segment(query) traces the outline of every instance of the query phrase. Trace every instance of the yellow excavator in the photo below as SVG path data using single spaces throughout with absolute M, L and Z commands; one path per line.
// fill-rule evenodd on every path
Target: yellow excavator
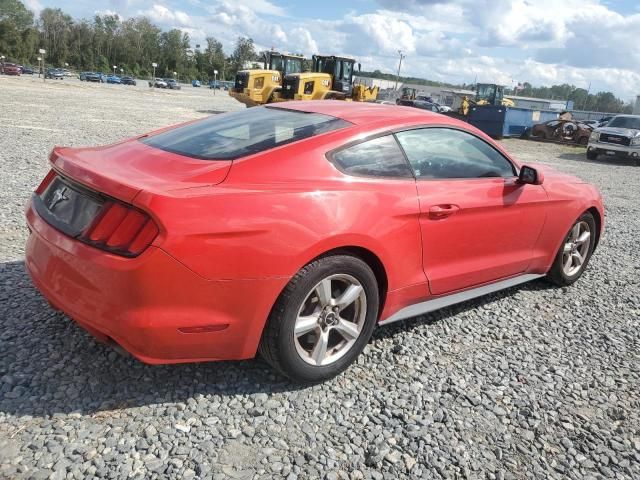
M 292 73 L 284 76 L 281 94 L 273 101 L 308 100 L 324 100 L 328 99 L 352 101 L 373 101 L 377 98 L 379 87 L 375 86 L 371 87 L 361 84 L 353 84 L 354 69 L 356 61 L 352 58 L 332 56 L 313 55 L 312 60 L 312 72 Z
M 229 95 L 249 107 L 277 101 L 281 91 L 283 76 L 302 72 L 304 59 L 302 55 L 286 54 L 274 51 L 264 52 L 264 69 L 244 70 L 237 72 L 234 85 L 229 91 Z

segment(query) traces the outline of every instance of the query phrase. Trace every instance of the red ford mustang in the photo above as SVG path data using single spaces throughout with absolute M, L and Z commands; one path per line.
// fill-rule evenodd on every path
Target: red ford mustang
M 405 107 L 332 101 L 288 103 L 214 116 L 104 147 L 90 148 L 55 148 L 50 157 L 52 169 L 30 199 L 26 216 L 31 233 L 27 243 L 26 265 L 36 285 L 53 306 L 66 313 L 100 340 L 116 344 L 146 363 L 162 363 L 251 358 L 258 352 L 276 368 L 296 381 L 317 381 L 332 377 L 352 363 L 365 346 L 375 326 L 401 320 L 543 276 L 560 285 L 570 285 L 581 276 L 603 231 L 602 199 L 595 187 L 547 168 L 519 165 L 503 148 L 472 126 L 435 113 Z

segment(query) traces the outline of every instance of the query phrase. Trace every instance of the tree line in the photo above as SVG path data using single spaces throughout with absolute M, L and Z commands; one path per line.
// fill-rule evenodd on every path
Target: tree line
M 199 79 L 205 81 L 214 78 L 214 72 L 218 71 L 217 79 L 233 79 L 236 72 L 248 62 L 261 61 L 251 38 L 238 37 L 233 54 L 226 56 L 221 41 L 209 36 L 203 44 L 192 48 L 190 35 L 177 29 L 163 31 L 144 16 L 124 20 L 116 15 L 97 15 L 92 19 L 75 20 L 58 8 L 44 8 L 37 18 L 20 0 L 0 0 L 0 54 L 5 56 L 6 60 L 28 65 L 36 65 L 39 48 L 46 49 L 45 62 L 47 66 L 62 67 L 66 65 L 79 70 L 110 72 L 115 65 L 129 75 L 147 77 L 153 73 L 152 63 L 157 63 L 156 76 L 173 76 L 174 71 L 182 80 Z

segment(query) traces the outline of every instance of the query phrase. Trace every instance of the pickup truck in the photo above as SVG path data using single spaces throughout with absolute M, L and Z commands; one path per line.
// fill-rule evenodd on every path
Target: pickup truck
M 591 160 L 595 160 L 601 155 L 605 155 L 611 157 L 621 157 L 633 159 L 637 165 L 640 161 L 640 115 L 617 115 L 605 126 L 597 128 L 591 133 L 588 143 L 586 157 Z

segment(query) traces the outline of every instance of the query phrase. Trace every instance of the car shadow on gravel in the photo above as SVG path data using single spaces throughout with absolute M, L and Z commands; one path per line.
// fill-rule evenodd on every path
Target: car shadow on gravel
M 618 157 L 607 157 L 603 155 L 600 155 L 597 160 L 591 160 L 587 158 L 585 153 L 584 152 L 580 153 L 563 153 L 558 156 L 559 159 L 576 161 L 580 162 L 603 165 L 609 164 L 619 166 L 636 166 L 639 164 L 635 160 Z
M 186 402 L 199 395 L 235 396 L 244 394 L 290 392 L 311 387 L 292 383 L 258 359 L 245 361 L 153 366 L 144 364 L 133 358 L 121 355 L 108 346 L 98 342 L 66 316 L 51 309 L 46 301 L 33 286 L 22 262 L 0 263 L 0 308 L 4 313 L 0 319 L 0 413 L 40 417 L 70 413 L 89 414 L 163 403 Z M 457 305 L 376 330 L 373 339 L 390 338 L 419 325 L 428 325 L 513 294 L 517 289 L 538 290 L 549 288 L 546 283 L 538 281 Z

